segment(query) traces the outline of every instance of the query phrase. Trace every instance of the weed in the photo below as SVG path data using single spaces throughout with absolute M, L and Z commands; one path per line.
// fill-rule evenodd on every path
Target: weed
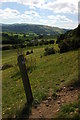
M 31 57 L 32 58 L 27 58 L 26 60 L 26 64 L 27 70 L 31 73 L 36 67 L 36 59 Z

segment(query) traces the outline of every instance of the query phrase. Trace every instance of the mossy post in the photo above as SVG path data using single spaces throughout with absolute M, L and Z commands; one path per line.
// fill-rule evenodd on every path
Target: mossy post
M 18 63 L 20 70 L 22 78 L 23 83 L 26 96 L 27 100 L 27 103 L 32 103 L 33 99 L 32 93 L 30 85 L 28 76 L 26 67 L 24 57 L 23 55 L 19 55 L 18 58 Z

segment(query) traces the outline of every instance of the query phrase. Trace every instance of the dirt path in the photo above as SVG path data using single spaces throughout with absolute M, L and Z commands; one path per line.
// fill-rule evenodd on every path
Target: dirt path
M 54 98 L 51 94 L 47 97 L 47 99 L 42 102 L 42 103 L 37 106 L 34 107 L 36 108 L 32 108 L 32 112 L 29 117 L 30 118 L 55 118 L 59 111 L 61 106 L 65 103 L 72 103 L 78 99 L 78 94 L 80 93 L 80 89 L 79 88 L 75 89 L 72 87 L 68 87 L 70 88 L 63 87 L 63 89 L 62 90 L 57 92 L 57 98 L 55 101 Z

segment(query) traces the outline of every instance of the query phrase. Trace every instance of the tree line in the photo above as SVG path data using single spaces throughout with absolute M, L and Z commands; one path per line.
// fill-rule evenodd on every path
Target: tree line
M 47 38 L 47 40 L 41 39 L 37 39 L 41 37 L 41 35 L 37 38 L 38 37 L 33 37 L 35 38 L 31 40 L 27 40 L 26 36 L 24 33 L 22 37 L 21 37 L 18 35 L 10 35 L 6 33 L 2 33 L 2 45 L 3 43 L 2 50 L 4 50 L 15 49 L 19 47 L 19 48 L 23 48 L 28 46 L 29 47 L 33 46 L 37 46 L 41 45 L 39 46 L 43 45 L 54 44 L 55 41 L 51 39 L 52 40 L 48 40 Z M 44 37 L 43 35 L 42 39 Z
M 65 33 L 66 34 L 61 34 L 58 38 L 56 42 L 58 45 L 60 49 L 60 53 L 63 53 L 71 50 L 75 50 L 79 48 L 80 48 L 80 23 L 77 28 L 73 30 L 71 30 Z

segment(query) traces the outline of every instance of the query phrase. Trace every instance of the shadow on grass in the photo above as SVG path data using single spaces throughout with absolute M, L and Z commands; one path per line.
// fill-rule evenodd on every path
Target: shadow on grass
M 73 85 L 76 89 L 76 87 L 79 88 L 80 88 L 80 80 L 77 80 Z
M 78 80 L 77 80 L 71 83 L 69 87 L 72 87 L 76 89 L 80 89 L 80 79 Z
M 20 71 L 19 71 L 17 72 L 15 73 L 17 74 L 12 75 L 11 78 L 17 78 L 15 77 L 19 78 L 22 77 L 20 75 Z
M 26 103 L 23 109 L 19 114 L 17 118 L 17 120 L 24 119 L 29 119 L 29 115 L 31 114 L 32 110 L 32 103 L 28 104 Z

